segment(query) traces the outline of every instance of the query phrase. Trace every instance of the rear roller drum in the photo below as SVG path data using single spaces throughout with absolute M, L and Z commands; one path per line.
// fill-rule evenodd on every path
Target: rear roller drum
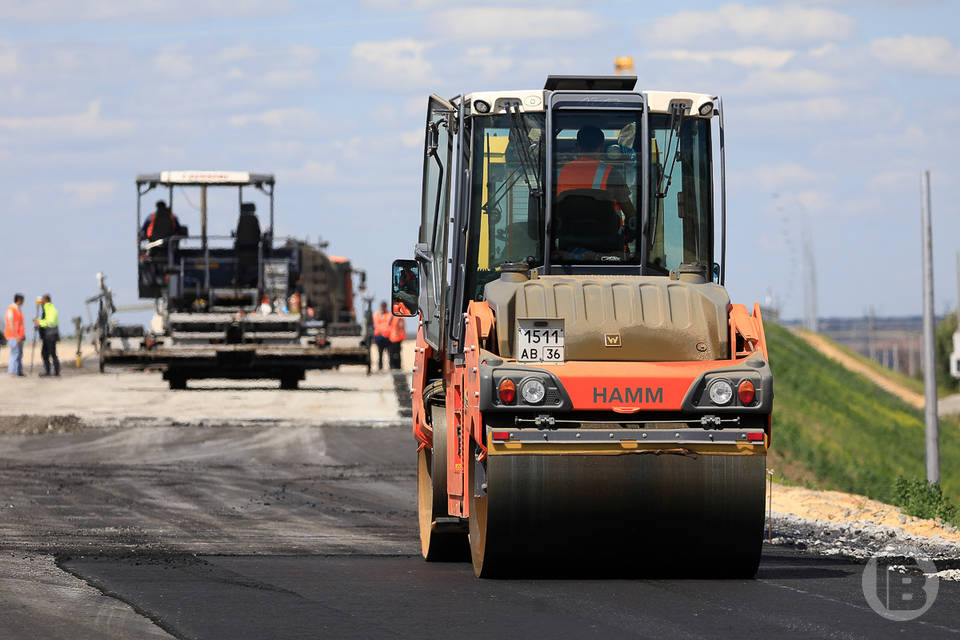
M 444 407 L 431 406 L 431 413 L 433 428 L 433 450 L 423 447 L 418 453 L 418 522 L 422 555 L 427 561 L 450 562 L 468 561 L 470 551 L 466 534 L 458 518 L 449 517 L 447 506 L 446 459 L 446 420 Z
M 761 553 L 765 498 L 765 456 L 648 454 L 600 455 L 490 455 L 484 465 L 476 462 L 477 446 L 472 445 L 470 543 L 475 574 L 479 577 L 493 577 L 516 573 L 559 574 L 751 577 L 756 571 Z

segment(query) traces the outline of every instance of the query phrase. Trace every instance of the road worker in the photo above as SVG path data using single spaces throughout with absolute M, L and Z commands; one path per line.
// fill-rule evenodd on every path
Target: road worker
M 390 364 L 390 369 L 402 369 L 401 356 L 402 341 L 406 338 L 405 321 L 403 317 L 395 316 L 391 316 L 389 328 L 390 328 L 389 336 Z
M 166 238 L 176 235 L 186 235 L 186 229 L 181 225 L 171 209 L 169 209 L 163 200 L 156 201 L 156 210 L 145 221 L 141 228 L 141 238 L 150 241 Z
M 373 313 L 374 342 L 378 351 L 378 370 L 383 370 L 383 355 L 386 350 L 389 358 L 390 337 L 392 315 L 388 310 L 388 306 L 386 301 L 381 301 L 379 310 Z
M 40 376 L 60 376 L 60 364 L 56 350 L 56 344 L 59 340 L 58 317 L 58 312 L 51 300 L 50 294 L 44 294 L 41 299 L 41 310 L 40 317 L 33 320 L 38 327 L 42 344 L 41 355 L 45 370 Z M 52 363 L 53 373 L 50 372 Z
M 591 189 L 607 191 L 614 200 L 616 207 L 622 215 L 622 221 L 627 230 L 627 236 L 632 237 L 636 228 L 637 213 L 631 197 L 629 188 L 621 170 L 613 165 L 603 161 L 603 154 L 605 138 L 602 130 L 593 126 L 585 126 L 578 130 L 576 148 L 579 156 L 562 167 L 557 178 L 557 196 L 568 190 Z
M 4 336 L 10 346 L 8 373 L 12 376 L 23 376 L 22 363 L 23 346 L 25 339 L 25 328 L 23 315 L 21 309 L 24 299 L 24 295 L 16 292 L 12 304 L 8 306 L 5 315 L 5 321 Z

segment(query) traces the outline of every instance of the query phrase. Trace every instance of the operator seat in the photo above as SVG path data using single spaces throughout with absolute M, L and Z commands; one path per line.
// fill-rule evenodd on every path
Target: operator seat
M 235 285 L 239 287 L 256 287 L 258 283 L 259 269 L 259 252 L 261 237 L 261 230 L 254 203 L 242 203 L 240 215 L 235 234 L 235 249 L 237 260 L 237 267 L 235 275 Z
M 555 219 L 557 249 L 564 251 L 572 251 L 576 249 L 584 249 L 602 253 L 623 252 L 624 242 L 621 232 L 621 215 L 617 212 L 614 198 L 604 189 L 574 189 L 563 192 L 558 196 Z

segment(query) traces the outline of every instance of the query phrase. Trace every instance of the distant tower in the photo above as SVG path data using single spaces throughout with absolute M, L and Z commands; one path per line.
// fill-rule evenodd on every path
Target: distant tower
M 816 270 L 812 239 L 807 218 L 804 216 L 803 232 L 804 282 L 804 327 L 810 332 L 818 332 L 817 287 Z

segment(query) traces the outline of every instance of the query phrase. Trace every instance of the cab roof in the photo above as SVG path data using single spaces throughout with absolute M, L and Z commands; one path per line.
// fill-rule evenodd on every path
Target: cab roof
M 475 92 L 464 96 L 467 102 L 482 100 L 491 107 L 487 114 L 503 113 L 504 109 L 502 105 L 506 102 L 519 102 L 521 112 L 543 112 L 550 93 L 554 91 L 596 91 L 600 92 L 635 91 L 637 76 L 556 76 L 552 75 L 547 78 L 543 89 L 492 91 Z M 669 113 L 669 106 L 672 101 L 680 101 L 690 104 L 689 116 L 699 116 L 698 108 L 707 103 L 716 103 L 717 97 L 710 94 L 690 92 L 670 91 L 641 91 L 636 92 L 644 94 L 650 111 L 656 113 Z
M 273 174 L 261 174 L 242 171 L 211 171 L 187 170 L 185 171 L 162 171 L 158 173 L 139 174 L 136 179 L 136 184 L 191 185 L 210 185 L 233 186 L 260 185 L 265 184 L 273 185 L 275 181 Z

